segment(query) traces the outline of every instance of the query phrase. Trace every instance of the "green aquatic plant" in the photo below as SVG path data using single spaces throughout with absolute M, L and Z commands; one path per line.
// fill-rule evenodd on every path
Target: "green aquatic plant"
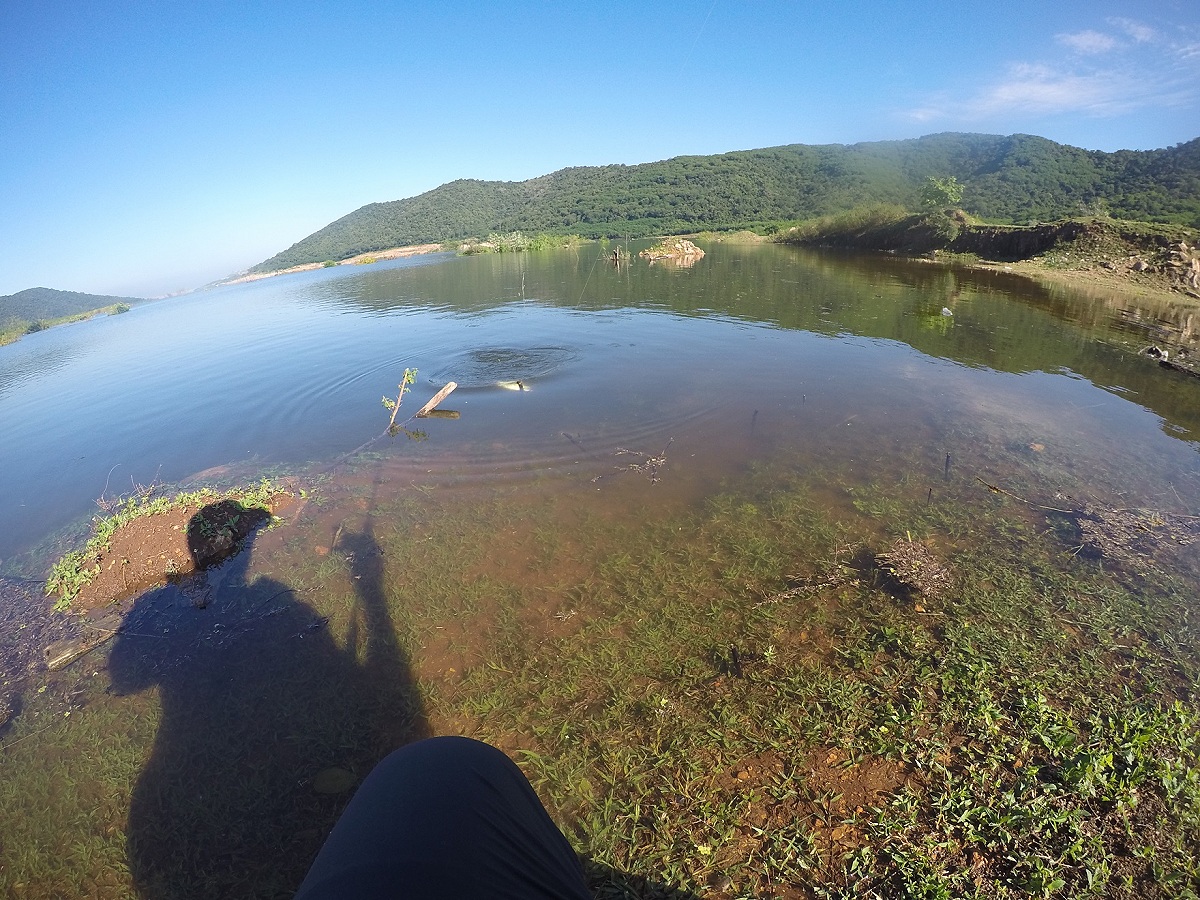
M 100 573 L 99 563 L 88 565 L 88 561 L 95 555 L 87 550 L 82 551 L 73 551 L 63 555 L 53 566 L 48 574 L 45 586 L 45 594 L 57 597 L 54 608 L 58 611 L 66 610 L 74 598 L 84 586 Z
M 401 382 L 398 386 L 398 394 L 394 400 L 386 396 L 382 398 L 382 405 L 392 413 L 387 430 L 388 434 L 396 434 L 396 419 L 405 394 L 415 382 L 418 370 L 414 368 L 406 368 Z

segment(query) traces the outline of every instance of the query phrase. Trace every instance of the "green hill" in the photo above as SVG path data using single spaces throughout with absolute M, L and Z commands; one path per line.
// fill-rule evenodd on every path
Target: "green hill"
M 795 145 L 706 156 L 685 156 L 652 163 L 569 168 L 522 182 L 454 181 L 413 198 L 369 204 L 337 220 L 251 270 L 265 272 L 404 245 L 482 237 L 491 232 L 574 233 L 589 237 L 658 235 L 803 220 L 880 202 L 916 207 L 921 184 L 927 176 L 954 176 L 967 187 L 961 205 L 971 214 L 993 222 L 1020 223 L 1090 213 L 1200 227 L 1200 139 L 1168 149 L 1109 153 L 1069 147 L 1036 136 L 945 133 L 910 140 L 838 145 Z
M 0 296 L 0 344 L 7 343 L 23 334 L 102 310 L 119 311 L 137 304 L 149 302 L 144 299 L 83 293 L 57 290 L 36 286 L 11 295 Z

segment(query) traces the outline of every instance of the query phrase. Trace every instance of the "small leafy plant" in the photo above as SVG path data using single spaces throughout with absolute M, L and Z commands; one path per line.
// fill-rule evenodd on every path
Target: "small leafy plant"
M 387 431 L 390 435 L 395 435 L 399 430 L 396 424 L 396 418 L 404 396 L 415 382 L 418 370 L 414 368 L 406 368 L 401 382 L 398 386 L 398 394 L 395 400 L 385 396 L 381 399 L 383 406 L 392 412 Z

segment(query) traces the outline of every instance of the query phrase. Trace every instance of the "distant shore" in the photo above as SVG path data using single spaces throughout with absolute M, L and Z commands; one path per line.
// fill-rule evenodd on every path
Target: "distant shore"
M 215 286 L 241 284 L 287 274 L 337 266 L 352 265 L 363 265 L 375 262 L 400 258 L 440 251 L 444 246 L 439 243 L 427 243 L 429 244 L 412 245 L 359 254 L 344 260 L 304 264 L 270 272 L 256 273 L 248 273 L 217 282 Z

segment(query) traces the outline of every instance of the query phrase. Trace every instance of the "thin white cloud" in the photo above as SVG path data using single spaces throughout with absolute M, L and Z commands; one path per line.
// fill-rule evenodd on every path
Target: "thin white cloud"
M 1080 111 L 1098 115 L 1111 115 L 1126 111 L 1153 92 L 1149 88 L 1118 72 L 1092 72 L 1081 74 L 1057 71 L 1045 65 L 1017 64 L 1012 66 L 1006 78 L 984 90 L 966 103 L 966 110 L 975 116 L 985 117 L 1008 112 L 1055 113 Z
M 1156 36 L 1155 29 L 1131 19 L 1118 17 L 1109 19 L 1110 24 L 1122 30 L 1125 34 L 1138 43 L 1146 43 L 1152 41 Z
M 1177 48 L 1176 53 L 1180 59 L 1185 60 L 1200 59 L 1200 43 L 1193 43 L 1182 45 Z
M 905 117 L 916 122 L 957 121 L 961 123 L 1004 120 L 1011 117 L 1075 114 L 1107 118 L 1145 109 L 1163 109 L 1195 103 L 1200 89 L 1200 42 L 1173 42 L 1151 28 L 1132 19 L 1109 19 L 1109 25 L 1120 31 L 1120 37 L 1093 29 L 1054 35 L 1055 42 L 1074 51 L 1070 57 L 1056 56 L 1054 63 L 1014 62 L 1000 76 L 960 94 L 944 91 L 925 97 L 916 107 L 905 112 Z
M 945 108 L 933 105 L 923 107 L 914 109 L 908 111 L 907 116 L 913 120 L 919 122 L 926 122 L 933 121 L 945 115 Z
M 1092 30 L 1086 30 L 1075 33 L 1067 33 L 1056 35 L 1056 40 L 1078 53 L 1090 55 L 1109 52 L 1117 46 L 1117 40 L 1109 35 Z
M 1127 69 L 1079 72 L 1065 71 L 1039 64 L 1014 64 L 1002 79 L 984 87 L 972 96 L 956 99 L 942 96 L 907 112 L 906 117 L 919 122 L 929 122 L 941 119 L 956 119 L 964 121 L 981 121 L 1013 115 L 1049 115 L 1077 113 L 1099 117 L 1112 117 L 1144 108 L 1162 108 L 1180 105 L 1194 99 L 1195 91 L 1189 86 L 1152 77 Z

